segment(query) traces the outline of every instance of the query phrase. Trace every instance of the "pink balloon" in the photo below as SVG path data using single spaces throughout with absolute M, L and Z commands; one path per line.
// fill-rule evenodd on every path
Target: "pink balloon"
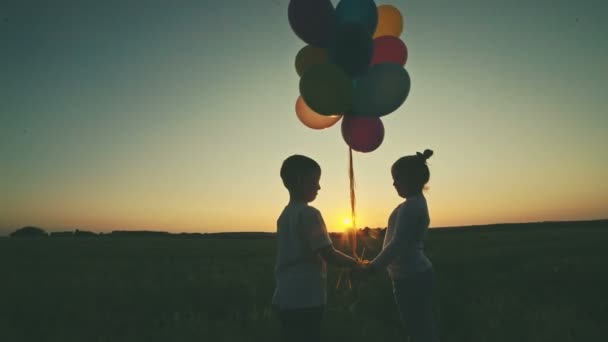
M 408 56 L 408 51 L 405 43 L 396 37 L 390 36 L 382 36 L 375 39 L 373 43 L 373 56 L 370 65 L 373 65 L 383 63 L 393 63 L 403 65 L 406 63 Z
M 342 135 L 346 143 L 354 150 L 360 152 L 371 152 L 378 148 L 382 143 L 384 136 L 384 127 L 381 118 L 373 117 L 344 116 L 342 122 Z

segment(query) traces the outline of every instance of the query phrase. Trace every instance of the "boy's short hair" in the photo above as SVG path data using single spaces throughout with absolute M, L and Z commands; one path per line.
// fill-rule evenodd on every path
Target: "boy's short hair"
M 302 177 L 311 174 L 311 172 L 320 172 L 321 170 L 320 166 L 317 162 L 310 158 L 302 155 L 293 155 L 284 160 L 281 168 L 280 173 L 283 183 L 288 190 L 292 190 L 294 187 Z

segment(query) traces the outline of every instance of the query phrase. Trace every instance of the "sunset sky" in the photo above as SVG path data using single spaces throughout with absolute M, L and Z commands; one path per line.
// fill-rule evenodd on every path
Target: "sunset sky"
M 294 67 L 295 55 L 304 44 L 291 30 L 287 16 L 288 0 L 159 1 L 10 1 L 0 3 L 0 236 L 26 225 L 36 225 L 51 231 L 77 228 L 90 230 L 141 229 L 181 232 L 275 231 L 276 219 L 289 198 L 278 175 L 281 162 L 291 154 L 307 154 L 322 166 L 321 191 L 313 205 L 321 210 L 330 231 L 343 230 L 343 219 L 349 215 L 348 150 L 337 126 L 319 132 L 301 125 L 294 112 L 299 80 Z M 401 108 L 383 119 L 387 135 L 377 151 L 354 155 L 359 227 L 384 227 L 391 211 L 401 201 L 391 185 L 390 166 L 399 157 L 429 148 L 436 152 L 430 160 L 431 178 L 427 195 L 433 227 L 495 223 L 608 218 L 608 39 L 607 2 L 600 0 L 461 0 L 376 1 L 397 6 L 405 18 L 403 38 L 409 49 L 407 68 L 413 82 L 410 96 Z

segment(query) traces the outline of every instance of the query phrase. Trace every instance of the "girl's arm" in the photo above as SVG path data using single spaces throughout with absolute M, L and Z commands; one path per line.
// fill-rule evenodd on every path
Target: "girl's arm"
M 396 220 L 395 231 L 393 238 L 391 240 L 375 258 L 370 262 L 369 266 L 370 270 L 375 270 L 386 267 L 398 254 L 406 252 L 413 244 L 416 233 L 416 225 L 419 221 L 419 212 L 417 202 L 411 201 L 405 203 L 399 210 Z

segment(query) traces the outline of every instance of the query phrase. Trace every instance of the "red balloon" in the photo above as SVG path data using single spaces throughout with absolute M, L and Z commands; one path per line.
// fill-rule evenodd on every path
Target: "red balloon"
M 370 152 L 376 150 L 382 143 L 384 136 L 384 127 L 380 118 L 374 117 L 360 117 L 347 115 L 343 117 L 341 129 L 342 129 L 342 135 L 346 143 L 354 150 L 360 152 Z
M 390 36 L 380 36 L 382 37 L 375 38 L 373 42 L 373 56 L 370 65 L 373 65 L 383 63 L 392 63 L 399 64 L 403 66 L 406 62 L 408 57 L 408 51 L 405 43 L 396 37 Z

